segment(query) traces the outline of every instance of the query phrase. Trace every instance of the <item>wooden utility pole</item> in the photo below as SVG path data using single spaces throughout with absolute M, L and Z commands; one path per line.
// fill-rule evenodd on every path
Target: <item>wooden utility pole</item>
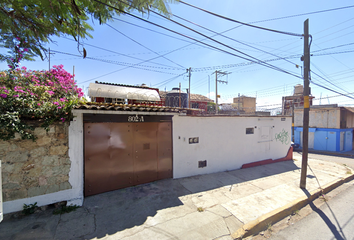
M 218 99 L 220 96 L 218 95 L 217 86 L 218 82 L 223 83 L 227 83 L 225 84 L 229 83 L 226 81 L 218 80 L 218 74 L 222 76 L 228 75 L 230 73 L 228 72 L 224 72 L 216 70 L 215 73 L 216 78 L 215 79 L 216 86 L 215 90 L 216 94 L 216 101 L 215 99 L 216 107 L 216 114 L 218 114 Z
M 306 187 L 306 181 L 308 161 L 308 141 L 309 119 L 310 104 L 309 99 L 309 81 L 310 61 L 309 38 L 309 20 L 307 19 L 304 23 L 304 49 L 303 62 L 304 70 L 304 90 L 303 94 L 304 100 L 303 125 L 303 135 L 302 158 L 302 166 L 301 171 L 300 188 L 305 189 Z
M 189 84 L 188 99 L 188 108 L 191 108 L 190 99 L 190 95 L 191 89 L 190 84 L 191 86 L 191 68 L 187 69 L 187 70 L 189 73 Z
M 217 77 L 217 72 L 219 71 L 215 71 L 215 85 L 216 83 L 215 91 L 215 95 L 216 93 L 215 98 L 215 104 L 216 102 L 215 109 L 215 114 L 218 114 L 218 97 L 217 84 L 217 80 L 218 82 Z
M 294 101 L 295 101 L 293 98 L 292 103 L 292 142 L 295 142 L 294 131 L 294 118 L 295 120 L 294 113 L 294 106 L 295 108 Z

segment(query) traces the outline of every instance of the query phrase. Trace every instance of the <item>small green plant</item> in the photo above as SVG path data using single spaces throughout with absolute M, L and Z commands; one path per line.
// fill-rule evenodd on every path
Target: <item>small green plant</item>
M 204 209 L 202 207 L 198 207 L 197 210 L 199 212 L 204 212 Z
M 67 213 L 74 211 L 78 208 L 80 207 L 76 205 L 71 205 L 69 206 L 62 206 L 59 208 L 54 210 L 53 213 L 55 215 Z
M 299 210 L 295 210 L 292 214 L 293 215 L 299 215 Z
M 329 201 L 328 200 L 325 196 L 325 195 L 322 194 L 319 198 L 320 199 L 324 201 L 325 202 Z
M 268 223 L 267 228 L 268 231 L 270 232 L 274 231 L 272 229 L 272 223 L 270 223 L 272 222 Z
M 37 207 L 37 202 L 33 203 L 35 204 L 28 204 L 30 205 L 24 204 L 23 207 L 22 213 L 26 215 L 28 215 L 33 214 Z

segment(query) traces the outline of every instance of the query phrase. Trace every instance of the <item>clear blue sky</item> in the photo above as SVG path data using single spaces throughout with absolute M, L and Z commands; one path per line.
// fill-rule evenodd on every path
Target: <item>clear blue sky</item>
M 81 42 L 87 51 L 87 56 L 101 61 L 57 53 L 51 55 L 51 65 L 63 64 L 67 71 L 72 72 L 75 65 L 75 79 L 80 87 L 86 90 L 90 82 L 99 81 L 133 85 L 145 83 L 150 86 L 170 90 L 181 83 L 183 89 L 188 88 L 188 77 L 185 73 L 187 68 L 192 67 L 191 92 L 206 95 L 215 100 L 215 70 L 228 71 L 229 75 L 220 80 L 228 80 L 228 84 L 218 84 L 218 92 L 221 96 L 220 102 L 229 102 L 238 94 L 257 97 L 257 107 L 262 110 L 280 107 L 282 96 L 292 95 L 294 85 L 303 83 L 302 79 L 256 64 L 236 66 L 249 61 L 212 49 L 194 41 L 167 31 L 129 16 L 120 15 L 116 17 L 122 21 L 115 20 L 107 24 L 117 29 L 117 31 L 106 25 L 94 24 L 93 39 L 85 39 Z M 199 1 L 195 0 L 185 0 L 189 3 L 199 7 L 236 20 L 264 27 L 302 35 L 304 22 L 308 17 L 310 33 L 313 37 L 311 48 L 311 70 L 325 79 L 312 74 L 312 81 L 344 94 L 354 93 L 354 7 L 340 10 L 287 18 L 283 17 L 354 5 L 353 1 L 348 0 L 336 1 L 325 0 L 297 1 L 270 0 L 266 1 L 254 0 L 243 1 L 229 0 L 218 1 L 214 0 Z M 303 38 L 275 33 L 252 28 L 215 17 L 180 3 L 170 4 L 171 13 L 219 33 L 234 28 L 223 34 L 229 38 L 215 35 L 214 39 L 261 60 L 266 60 L 294 56 L 286 61 L 281 59 L 267 62 L 301 77 L 301 67 L 296 68 L 296 64 L 302 66 L 300 58 L 303 52 Z M 234 54 L 240 54 L 217 43 L 207 40 L 203 37 L 154 14 L 142 16 L 148 20 Z M 345 106 L 354 106 L 354 100 L 346 97 L 332 97 L 338 94 L 311 84 L 312 95 L 316 97 L 314 104 L 319 104 L 322 95 L 321 104 L 336 103 Z M 80 55 L 75 42 L 62 37 L 54 38 L 55 42 L 47 46 L 53 51 Z M 48 60 L 43 61 L 39 59 L 34 62 L 22 62 L 22 66 L 35 70 L 48 69 Z M 172 19 L 188 26 L 206 35 L 212 36 L 216 34 L 172 16 Z M 5 69 L 8 64 L 0 63 L 0 69 Z M 248 46 L 255 47 L 272 54 L 266 53 Z M 151 32 L 144 27 L 158 32 Z M 127 22 L 143 27 L 131 25 Z M 136 12 L 132 13 L 141 16 Z M 354 98 L 354 94 L 349 95 Z M 276 18 L 282 19 L 270 20 Z

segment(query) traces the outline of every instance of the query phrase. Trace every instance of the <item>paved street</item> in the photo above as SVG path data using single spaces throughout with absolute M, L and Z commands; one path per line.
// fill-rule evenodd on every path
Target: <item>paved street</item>
M 342 164 L 345 164 L 351 168 L 354 169 L 354 158 L 349 156 L 337 156 L 321 154 L 313 153 L 309 153 L 308 156 L 308 158 L 316 159 L 326 161 L 334 162 Z M 302 156 L 302 152 L 296 151 L 293 152 L 293 157 L 300 157 Z
M 312 204 L 311 205 L 313 212 L 309 215 L 301 220 L 277 233 L 277 234 L 271 237 L 272 240 L 291 240 L 304 239 L 315 240 L 319 239 L 324 240 L 330 239 L 349 240 L 353 240 L 354 238 L 354 197 L 354 182 L 352 181 L 350 186 L 347 190 L 342 192 L 327 202 L 319 209 Z

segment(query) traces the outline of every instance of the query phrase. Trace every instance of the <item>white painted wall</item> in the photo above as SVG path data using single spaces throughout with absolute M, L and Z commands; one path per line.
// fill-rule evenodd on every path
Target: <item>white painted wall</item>
M 220 117 L 218 116 L 210 117 L 173 116 L 173 177 L 177 178 L 223 171 L 238 169 L 244 164 L 269 159 L 278 159 L 286 156 L 290 147 L 291 127 L 291 117 Z M 285 144 L 276 139 L 275 135 L 280 133 L 284 130 L 288 137 Z M 203 168 L 198 168 L 198 161 L 207 160 L 207 167 Z M 199 143 L 195 144 L 189 144 L 189 138 L 199 137 Z M 246 128 L 254 128 L 254 134 L 246 134 Z M 286 121 L 280 121 L 282 118 Z

